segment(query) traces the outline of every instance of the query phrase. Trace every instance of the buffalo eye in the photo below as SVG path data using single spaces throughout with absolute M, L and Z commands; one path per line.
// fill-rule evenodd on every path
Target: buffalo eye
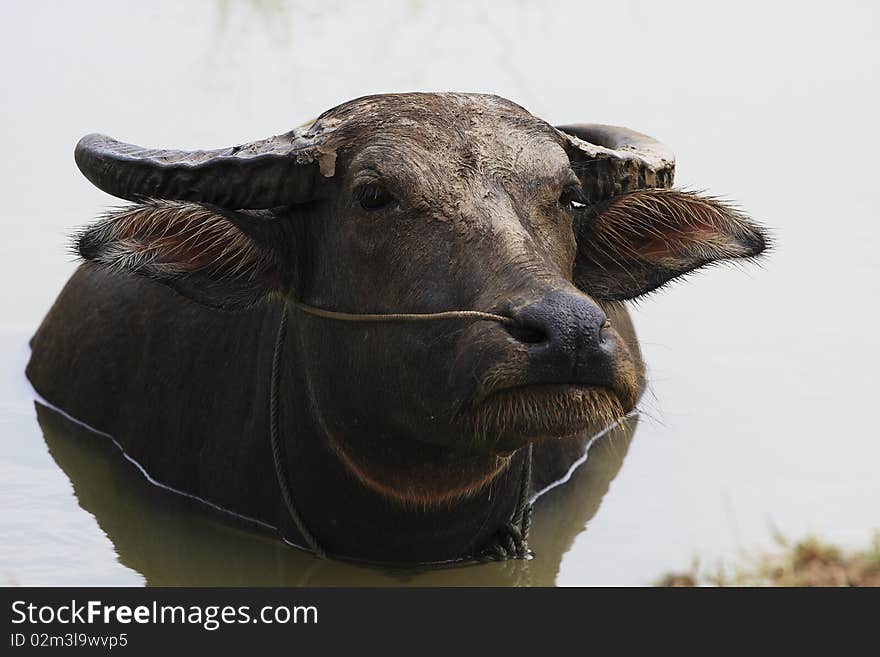
M 370 184 L 359 188 L 356 192 L 355 196 L 357 201 L 363 210 L 368 211 L 374 211 L 384 209 L 389 207 L 396 203 L 396 199 L 384 186 L 377 184 Z
M 587 204 L 580 187 L 569 186 L 565 188 L 559 198 L 559 204 L 563 209 L 577 211 L 584 209 Z

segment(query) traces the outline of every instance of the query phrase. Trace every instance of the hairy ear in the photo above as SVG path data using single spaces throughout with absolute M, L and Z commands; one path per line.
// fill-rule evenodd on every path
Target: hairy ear
M 766 248 L 767 239 L 762 230 L 733 207 L 717 199 L 689 192 L 663 189 L 645 189 L 619 195 L 589 211 L 576 224 L 578 251 L 574 272 L 574 283 L 595 298 L 607 300 L 623 300 L 633 298 L 659 288 L 671 280 L 715 261 L 756 257 Z
M 289 277 L 276 244 L 281 233 L 279 218 L 270 211 L 232 212 L 203 204 L 163 201 L 152 201 L 111 212 L 97 223 L 84 229 L 75 238 L 75 250 L 83 258 L 106 267 L 130 271 L 157 281 L 204 305 L 232 310 L 249 306 L 269 294 L 287 288 Z

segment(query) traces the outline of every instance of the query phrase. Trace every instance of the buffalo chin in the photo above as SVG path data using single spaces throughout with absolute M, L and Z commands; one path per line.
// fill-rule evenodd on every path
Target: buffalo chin
M 514 452 L 530 443 L 551 439 L 573 438 L 598 432 L 620 420 L 631 408 L 626 408 L 615 392 L 609 389 L 570 384 L 558 384 L 511 388 L 495 392 L 477 406 L 461 414 L 459 421 L 459 432 L 466 439 L 454 448 L 410 439 L 385 437 L 382 444 L 356 444 L 328 434 L 330 444 L 343 465 L 366 487 L 406 505 L 425 507 L 451 503 L 468 497 L 483 489 L 508 468 Z
M 631 410 L 634 404 L 622 402 L 619 394 L 610 389 L 579 384 L 545 384 L 512 387 L 496 391 L 462 415 L 462 420 L 478 442 L 491 447 L 497 452 L 511 452 L 533 442 L 551 439 L 572 438 L 590 432 L 597 432 L 615 423 Z

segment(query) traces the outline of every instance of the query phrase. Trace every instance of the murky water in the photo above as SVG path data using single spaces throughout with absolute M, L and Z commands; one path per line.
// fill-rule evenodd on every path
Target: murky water
M 880 23 L 874 4 L 854 2 L 779 8 L 767 3 L 733 6 L 574 2 L 549 9 L 546 3 L 497 3 L 484 9 L 417 2 L 386 3 L 323 2 L 318 9 L 278 2 L 107 3 L 5 3 L 1 31 L 4 235 L 0 248 L 0 584 L 647 584 L 667 569 L 687 567 L 695 554 L 709 561 L 771 544 L 773 528 L 793 537 L 810 532 L 856 547 L 880 526 L 880 442 L 873 412 L 880 361 L 880 243 L 877 207 Z M 416 573 L 393 573 L 312 559 L 146 483 L 111 444 L 36 406 L 23 372 L 29 337 L 75 265 L 65 248 L 68 233 L 114 201 L 87 184 L 73 165 L 72 148 L 79 136 L 95 130 L 147 145 L 202 147 L 227 145 L 285 131 L 341 101 L 366 93 L 422 89 L 487 91 L 510 97 L 551 122 L 592 121 L 626 124 L 665 140 L 679 155 L 678 183 L 732 196 L 775 231 L 778 247 L 762 266 L 707 271 L 640 303 L 633 312 L 652 380 L 639 423 L 597 441 L 586 464 L 567 483 L 540 499 L 534 518 L 535 560 Z

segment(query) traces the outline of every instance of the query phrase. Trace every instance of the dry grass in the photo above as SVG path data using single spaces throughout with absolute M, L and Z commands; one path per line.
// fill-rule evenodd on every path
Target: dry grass
M 701 586 L 760 586 L 783 587 L 856 586 L 880 586 L 880 532 L 877 532 L 867 549 L 848 552 L 813 537 L 792 543 L 780 536 L 776 537 L 779 551 L 746 558 L 733 566 L 721 564 L 710 571 L 701 568 L 699 560 L 695 560 L 689 571 L 668 573 L 657 581 L 656 586 L 682 587 Z

